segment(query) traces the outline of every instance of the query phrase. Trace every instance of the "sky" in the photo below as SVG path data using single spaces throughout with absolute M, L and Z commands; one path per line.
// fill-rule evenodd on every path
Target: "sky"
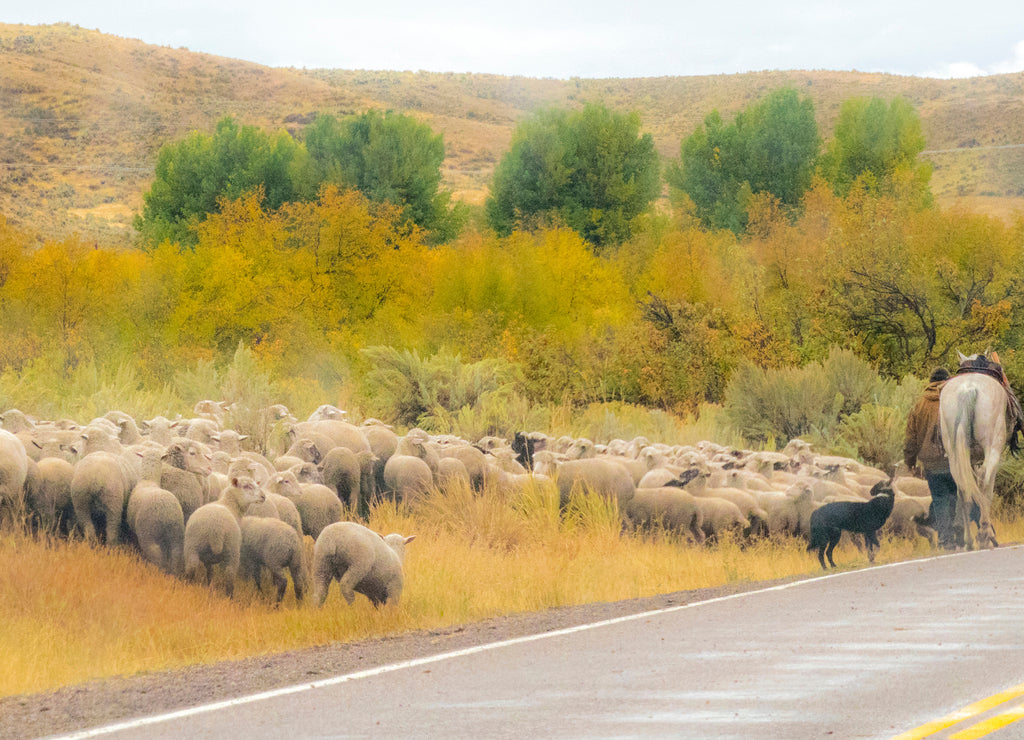
M 849 0 L 822 2 L 799 0 L 730 1 L 654 0 L 523 0 L 493 3 L 482 0 L 387 0 L 383 2 L 339 0 L 137 0 L 27 0 L 0 12 L 1 22 L 36 24 L 66 22 L 111 34 L 278 67 L 465 72 L 559 78 L 649 77 L 730 73 L 778 69 L 857 71 L 948 78 L 1024 71 L 1024 0 Z

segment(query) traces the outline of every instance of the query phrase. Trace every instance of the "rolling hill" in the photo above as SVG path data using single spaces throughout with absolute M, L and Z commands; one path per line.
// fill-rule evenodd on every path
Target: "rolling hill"
M 462 201 L 482 204 L 494 166 L 506 150 L 516 122 L 540 106 L 575 106 L 593 100 L 621 110 L 636 110 L 664 158 L 677 157 L 680 144 L 713 108 L 728 117 L 777 88 L 790 85 L 813 100 L 823 136 L 828 138 L 842 101 L 853 96 L 905 97 L 919 110 L 927 141 L 927 157 L 934 163 L 933 190 L 942 206 L 957 205 L 1005 217 L 1024 208 L 1024 73 L 953 81 L 836 71 L 776 71 L 727 75 L 625 79 L 538 79 L 475 74 L 276 68 L 123 38 L 65 24 L 34 26 L 0 24 L 0 212 L 11 223 L 46 238 L 78 232 L 104 243 L 130 243 L 132 215 L 140 209 L 159 147 L 195 129 L 211 131 L 217 119 L 232 114 L 242 123 L 299 133 L 318 111 L 345 114 L 376 107 L 411 113 L 444 134 L 448 154 L 444 167 L 445 185 Z

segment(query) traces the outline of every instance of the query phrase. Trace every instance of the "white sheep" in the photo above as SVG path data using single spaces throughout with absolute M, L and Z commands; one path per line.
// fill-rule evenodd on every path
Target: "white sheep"
M 262 569 L 268 570 L 276 587 L 276 602 L 280 604 L 287 588 L 286 570 L 290 573 L 296 600 L 302 602 L 307 583 L 303 554 L 304 547 L 301 535 L 281 519 L 243 516 L 240 523 L 241 532 L 240 569 L 242 575 L 252 580 L 259 590 Z
M 313 601 L 318 606 L 324 605 L 332 580 L 338 580 L 342 596 L 351 606 L 357 592 L 363 594 L 376 606 L 387 603 L 397 603 L 403 588 L 403 565 L 405 545 L 413 541 L 415 535 L 407 537 L 397 534 L 390 534 L 384 537 L 362 525 L 352 522 L 338 522 L 326 527 L 317 539 L 314 548 L 313 577 L 314 594 Z
M 128 497 L 125 520 L 144 559 L 170 574 L 179 576 L 183 571 L 183 557 L 185 520 L 180 503 L 174 494 L 160 487 L 159 482 L 162 470 L 162 457 L 159 447 L 138 449 L 135 454 L 140 458 L 139 471 L 140 480 Z
M 120 541 L 120 530 L 128 497 L 138 480 L 138 474 L 133 466 L 123 457 L 102 450 L 86 455 L 75 467 L 71 485 L 71 495 L 77 524 L 81 526 L 89 540 L 98 541 L 97 522 L 103 523 L 106 544 L 113 545 Z
M 703 530 L 703 514 L 693 495 L 680 488 L 672 487 L 638 489 L 632 498 L 624 504 L 622 513 L 627 522 L 637 529 L 659 525 L 667 530 L 691 536 L 697 544 L 704 544 L 705 534 Z
M 188 520 L 185 527 L 184 546 L 185 576 L 193 581 L 199 578 L 201 569 L 205 567 L 206 585 L 212 581 L 214 565 L 220 563 L 225 567 L 225 592 L 229 597 L 233 596 L 235 579 L 240 565 L 241 534 L 240 521 L 247 505 L 264 500 L 265 495 L 255 481 L 245 476 L 231 478 L 231 484 L 221 495 L 217 501 L 199 507 Z
M 25 483 L 25 499 L 28 510 L 34 517 L 39 527 L 45 531 L 68 533 L 74 522 L 74 512 L 71 495 L 71 483 L 74 472 L 74 466 L 64 458 L 54 457 L 43 457 L 35 466 Z
M 0 430 L 0 517 L 9 516 L 13 520 L 20 516 L 24 508 L 24 485 L 28 475 L 29 459 L 24 444 L 15 434 L 6 430 Z
M 212 470 L 210 458 L 203 446 L 194 441 L 182 439 L 175 442 L 166 448 L 163 458 L 164 464 L 162 468 L 159 481 L 160 487 L 173 493 L 179 499 L 186 522 L 199 507 L 211 500 L 207 483 L 207 477 Z
M 140 481 L 129 495 L 126 514 L 126 521 L 144 558 L 168 574 L 179 575 L 184 571 L 184 540 L 185 522 L 180 503 L 173 493 L 159 487 L 157 483 L 150 481 Z
M 325 527 L 333 523 L 341 521 L 343 514 L 343 507 L 336 494 L 327 486 L 320 484 L 300 484 L 293 471 L 277 472 L 265 485 L 266 490 L 288 498 L 295 505 L 301 520 L 303 532 L 316 539 Z

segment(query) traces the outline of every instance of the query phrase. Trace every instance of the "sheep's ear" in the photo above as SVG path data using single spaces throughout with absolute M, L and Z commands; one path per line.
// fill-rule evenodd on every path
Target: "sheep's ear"
M 241 441 L 247 440 L 249 437 L 249 435 L 239 435 L 238 440 Z
M 964 355 L 958 350 L 957 351 L 958 359 L 960 364 L 961 364 L 967 360 L 968 358 Z
M 413 541 L 416 537 L 416 535 L 413 535 L 406 537 L 404 541 L 405 544 L 408 544 Z

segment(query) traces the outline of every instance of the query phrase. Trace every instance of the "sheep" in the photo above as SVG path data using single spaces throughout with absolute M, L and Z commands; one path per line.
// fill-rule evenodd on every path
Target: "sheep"
M 104 540 L 107 545 L 117 544 L 120 540 L 120 530 L 128 497 L 138 480 L 138 472 L 122 457 L 103 450 L 87 454 L 75 467 L 71 485 L 71 496 L 77 524 L 81 526 L 90 541 L 98 541 L 97 524 L 102 523 L 104 530 Z
M 342 504 L 332 490 L 321 484 L 300 484 L 292 470 L 276 473 L 266 484 L 266 490 L 288 498 L 293 503 L 299 514 L 303 532 L 316 539 L 324 528 L 333 523 L 341 521 L 343 514 Z
M 702 517 L 702 527 L 706 541 L 716 541 L 726 533 L 731 531 L 738 537 L 744 534 L 750 525 L 749 521 L 737 505 L 730 501 L 721 498 L 710 496 L 706 497 L 694 496 L 694 501 Z
M 582 485 L 601 497 L 616 500 L 620 507 L 634 496 L 636 488 L 631 475 L 624 467 L 605 458 L 589 458 L 568 460 L 558 465 L 555 479 L 559 490 L 561 506 L 565 507 L 568 503 L 574 486 Z
M 925 538 L 933 548 L 937 546 L 937 532 L 930 524 L 929 512 L 931 501 L 930 497 L 923 497 L 907 496 L 899 493 L 897 488 L 892 512 L 881 531 L 884 535 L 913 539 L 919 536 Z
M 233 457 L 241 456 L 242 451 L 241 443 L 249 439 L 249 435 L 243 435 L 232 429 L 224 429 L 219 433 L 218 438 L 217 448 Z
M 703 473 L 699 473 L 684 487 L 697 498 L 707 498 L 712 497 L 729 501 L 738 507 L 747 522 L 744 528 L 744 534 L 764 534 L 767 530 L 767 514 L 760 506 L 756 497 L 750 492 L 735 488 L 723 487 L 710 487 L 708 483 L 709 477 Z
M 810 535 L 810 518 L 815 508 L 812 485 L 806 481 L 801 481 L 794 484 L 785 492 L 774 492 L 758 491 L 754 492 L 759 504 L 767 514 L 767 529 L 770 536 L 782 535 L 799 536 Z
M 211 471 L 210 462 L 201 446 L 197 442 L 190 440 L 180 440 L 167 447 L 163 457 L 164 464 L 161 471 L 159 483 L 160 487 L 171 492 L 178 498 L 186 522 L 199 507 L 209 502 L 209 492 L 206 479 Z
M 466 467 L 462 461 L 456 458 L 447 457 L 443 457 L 439 460 L 436 478 L 437 484 L 441 486 L 462 483 L 468 488 L 472 487 L 470 475 Z
M 241 476 L 231 478 L 231 484 L 216 501 L 204 505 L 196 510 L 185 525 L 184 540 L 184 562 L 186 579 L 198 580 L 201 569 L 205 567 L 206 585 L 210 585 L 213 575 L 213 565 L 223 563 L 226 579 L 224 588 L 227 596 L 232 598 L 234 591 L 234 583 L 240 564 L 241 532 L 240 521 L 247 506 L 265 499 L 265 495 L 254 480 L 248 477 Z
M 890 481 L 881 481 L 871 488 L 871 499 L 867 501 L 839 501 L 825 504 L 814 511 L 810 521 L 810 540 L 807 551 L 818 550 L 818 558 L 822 568 L 826 568 L 825 555 L 832 567 L 836 567 L 832 555 L 834 548 L 838 543 L 843 531 L 863 534 L 867 545 L 869 562 L 874 562 L 874 550 L 880 547 L 876 533 L 884 524 L 893 510 L 895 495 Z
M 332 581 L 338 579 L 342 596 L 350 606 L 357 592 L 366 596 L 374 606 L 398 602 L 403 588 L 403 563 L 405 546 L 415 539 L 415 535 L 406 537 L 399 534 L 390 534 L 385 537 L 355 522 L 339 522 L 326 527 L 317 539 L 314 548 L 313 574 L 314 602 L 318 607 L 324 605 Z
M 141 431 L 150 439 L 166 446 L 170 445 L 173 440 L 172 431 L 178 422 L 173 422 L 165 417 L 161 416 L 157 416 L 152 419 L 141 421 Z
M 5 430 L 13 434 L 34 429 L 36 425 L 28 416 L 19 410 L 12 408 L 0 414 L 0 429 Z
M 29 459 L 24 445 L 20 439 L 13 433 L 4 429 L 0 431 L 0 516 L 10 516 L 12 520 L 20 516 L 24 509 L 24 485 L 28 475 Z
M 638 489 L 630 500 L 624 505 L 622 513 L 627 522 L 635 528 L 648 527 L 656 523 L 668 530 L 688 535 L 698 544 L 703 544 L 706 538 L 703 529 L 703 515 L 701 509 L 690 493 L 675 487 Z
M 485 484 L 485 477 L 488 471 L 488 456 L 481 450 L 468 444 L 463 443 L 445 448 L 439 453 L 442 458 L 453 458 L 459 460 L 465 467 L 470 479 L 471 486 L 477 491 L 482 490 Z
M 372 490 L 365 480 L 361 487 L 364 498 L 368 499 L 372 495 L 372 491 L 380 492 L 384 491 L 383 471 L 388 459 L 396 452 L 398 441 L 398 437 L 391 428 L 374 420 L 365 420 L 363 428 L 364 434 L 375 460 L 371 467 L 371 471 L 373 486 Z
M 365 506 L 362 500 L 360 483 L 364 464 L 373 465 L 372 453 L 365 451 L 358 453 L 344 447 L 335 447 L 326 454 L 318 465 L 323 479 L 323 483 L 334 490 L 341 501 L 347 505 L 352 511 L 359 511 Z
M 126 512 L 126 522 L 144 558 L 168 574 L 181 575 L 184 567 L 184 543 L 185 521 L 180 503 L 173 493 L 159 487 L 157 483 L 150 481 L 140 481 L 129 495 Z
M 217 421 L 207 418 L 196 418 L 189 420 L 187 429 L 184 434 L 184 438 L 202 443 L 209 446 L 217 443 L 221 427 Z
M 159 448 L 139 449 L 136 453 L 141 459 L 139 470 L 140 480 L 130 493 L 127 502 L 125 519 L 129 530 L 144 558 L 168 574 L 179 575 L 184 571 L 183 556 L 185 520 L 180 503 L 175 495 L 159 486 L 162 469 L 162 458 Z
M 280 519 L 252 517 L 247 515 L 241 518 L 240 573 L 254 582 L 259 591 L 261 571 L 265 568 L 270 572 L 276 590 L 276 603 L 280 604 L 287 588 L 286 568 L 290 573 L 297 602 L 302 602 L 307 583 L 303 554 L 304 547 L 301 535 Z
M 347 416 L 347 412 L 335 406 L 328 404 L 322 404 L 308 417 L 308 421 L 335 420 L 339 420 L 344 421 Z
M 418 456 L 404 455 L 396 453 L 389 458 L 384 470 L 384 491 L 391 494 L 397 502 L 408 502 L 424 495 L 432 488 L 434 481 L 432 471 L 426 462 Z
M 287 497 L 264 489 L 265 501 L 251 504 L 246 508 L 245 516 L 280 519 L 294 529 L 301 538 L 304 534 L 300 515 L 294 503 Z
M 403 437 L 398 439 L 398 444 L 393 456 L 400 456 L 404 455 L 418 457 L 424 461 L 430 469 L 432 474 L 436 472 L 439 460 L 439 455 L 428 434 L 421 429 L 413 428 Z
M 25 501 L 29 512 L 35 522 L 43 531 L 67 534 L 74 522 L 74 511 L 71 495 L 71 483 L 74 473 L 74 466 L 64 458 L 52 457 L 44 457 L 36 464 L 33 472 L 25 484 Z

